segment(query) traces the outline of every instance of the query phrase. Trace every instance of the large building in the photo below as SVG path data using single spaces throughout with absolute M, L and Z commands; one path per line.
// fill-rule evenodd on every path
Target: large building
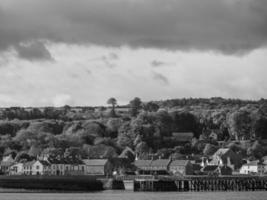
M 85 165 L 85 175 L 106 175 L 104 176 L 112 175 L 112 171 L 113 171 L 112 165 L 110 161 L 106 159 L 84 159 L 83 162 Z

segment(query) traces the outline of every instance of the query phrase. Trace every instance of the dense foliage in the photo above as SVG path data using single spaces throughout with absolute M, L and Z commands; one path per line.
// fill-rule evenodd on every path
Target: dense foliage
M 42 153 L 51 153 L 93 158 L 107 158 L 116 157 L 122 154 L 129 154 L 131 149 L 139 158 L 149 158 L 152 154 L 164 157 L 182 158 L 186 156 L 198 155 L 211 155 L 219 148 L 218 141 L 224 141 L 223 145 L 231 148 L 236 152 L 249 159 L 260 158 L 267 154 L 265 142 L 267 138 L 267 101 L 263 99 L 259 101 L 246 101 L 217 98 L 205 99 L 178 99 L 143 103 L 140 98 L 136 97 L 126 106 L 118 107 L 116 98 L 110 98 L 107 102 L 112 107 L 74 107 L 66 106 L 59 108 L 48 107 L 44 108 L 23 108 L 17 107 L 0 109 L 0 155 L 12 152 L 16 154 L 18 158 L 22 157 L 29 159 Z M 182 142 L 171 137 L 174 132 L 191 132 L 195 135 L 192 141 Z

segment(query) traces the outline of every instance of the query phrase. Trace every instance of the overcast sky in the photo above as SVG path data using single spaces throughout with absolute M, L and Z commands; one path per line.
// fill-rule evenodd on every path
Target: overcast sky
M 140 97 L 143 101 L 190 97 L 215 97 L 251 99 L 267 98 L 267 47 L 267 0 L 74 0 L 0 0 L 0 107 L 11 106 L 46 106 L 50 105 L 59 106 L 67 104 L 72 105 L 105 105 L 108 97 L 115 97 L 120 105 L 127 103 L 136 96 Z

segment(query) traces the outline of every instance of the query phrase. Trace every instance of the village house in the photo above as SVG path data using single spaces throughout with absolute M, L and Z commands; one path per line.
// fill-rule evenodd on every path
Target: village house
M 173 174 L 188 175 L 192 175 L 193 173 L 193 167 L 192 163 L 188 160 L 175 160 L 171 161 L 171 162 L 169 166 L 169 171 Z
M 151 174 L 164 175 L 168 174 L 170 161 L 169 159 L 157 159 L 155 160 L 135 160 L 134 164 L 137 169 L 137 172 L 140 174 L 144 174 L 148 175 Z
M 32 175 L 33 169 L 32 168 L 33 164 L 37 161 L 34 160 L 33 161 L 29 161 L 24 163 L 23 166 L 23 174 L 26 175 Z
M 151 164 L 150 165 L 150 170 L 157 171 L 163 171 L 161 172 L 165 171 L 165 172 L 169 171 L 169 167 L 171 160 L 169 159 L 155 159 L 157 160 L 152 160 Z
M 85 171 L 85 166 L 83 162 L 81 160 L 77 159 L 59 158 L 60 159 L 54 158 L 48 158 L 48 160 L 47 160 L 50 164 L 51 165 L 50 170 L 50 174 L 53 175 L 84 175 Z
M 260 175 L 264 174 L 265 169 L 265 165 L 264 164 L 259 162 L 260 161 L 253 161 L 242 165 L 242 167 L 241 167 L 239 172 L 241 173 L 239 174 L 256 174 Z
M 10 168 L 15 162 L 15 161 L 12 154 L 7 154 L 9 155 L 5 155 L 2 160 L 0 164 L 0 170 L 2 174 L 9 174 Z
M 24 164 L 22 163 L 16 163 L 12 165 L 11 164 L 9 171 L 9 175 L 23 175 L 24 173 L 24 169 L 23 171 Z
M 135 160 L 134 163 L 133 163 L 136 168 L 137 173 L 142 174 L 149 174 L 150 166 L 150 165 L 152 161 L 153 160 Z
M 226 164 L 227 164 L 227 166 L 232 168 L 233 170 L 236 169 L 240 168 L 240 167 L 242 163 L 242 156 L 239 155 L 232 151 L 231 149 L 227 148 L 220 148 L 215 152 L 211 158 L 211 160 L 208 164 L 208 165 L 212 165 L 223 166 Z
M 85 175 L 103 175 L 107 176 L 112 175 L 113 168 L 111 162 L 107 159 L 84 159 L 83 162 L 85 165 Z
M 46 161 L 40 160 L 38 160 L 33 163 L 31 168 L 32 170 L 31 174 L 34 175 L 49 175 L 50 173 L 50 163 L 49 163 Z
M 221 175 L 232 175 L 233 170 L 232 169 L 232 168 L 226 165 L 222 166 L 219 166 L 218 169 L 218 173 Z

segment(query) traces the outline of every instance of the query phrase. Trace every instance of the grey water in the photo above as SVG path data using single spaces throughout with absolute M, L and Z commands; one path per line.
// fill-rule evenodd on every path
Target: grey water
M 86 193 L 35 193 L 21 192 L 9 193 L 3 192 L 5 193 L 0 193 L 0 200 L 267 200 L 267 192 L 258 191 L 256 192 L 195 192 L 139 192 L 117 191 L 102 191 L 104 192 Z

